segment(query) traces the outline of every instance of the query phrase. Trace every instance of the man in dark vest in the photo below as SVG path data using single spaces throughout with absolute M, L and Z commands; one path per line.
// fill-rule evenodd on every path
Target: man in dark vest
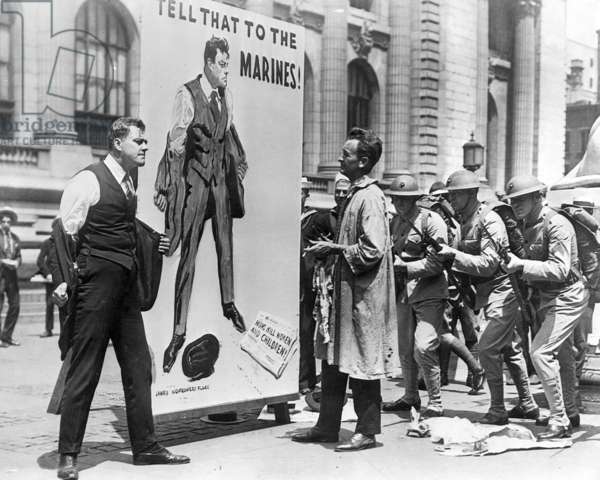
M 220 290 L 224 318 L 229 318 L 238 332 L 245 332 L 244 321 L 234 302 L 232 218 L 243 216 L 243 205 L 234 210 L 235 201 L 239 201 L 239 190 L 247 169 L 245 154 L 232 122 L 233 112 L 231 93 L 226 87 L 229 70 L 229 45 L 225 38 L 212 37 L 205 45 L 203 73 L 180 88 L 175 97 L 172 126 L 168 134 L 166 150 L 157 170 L 154 201 L 160 211 L 165 211 L 166 231 L 171 241 L 170 256 L 181 242 L 181 255 L 176 276 L 173 338 L 164 353 L 163 371 L 170 371 L 185 340 L 189 304 L 194 280 L 196 256 L 206 220 L 211 219 L 217 254 Z
M 151 404 L 151 361 L 140 310 L 140 298 L 137 287 L 137 263 L 135 257 L 136 238 L 135 219 L 137 200 L 130 172 L 145 164 L 147 141 L 144 136 L 145 126 L 141 120 L 133 118 L 119 118 L 113 124 L 109 135 L 110 151 L 104 161 L 90 165 L 72 178 L 65 189 L 60 203 L 60 215 L 66 234 L 77 238 L 78 284 L 76 288 L 71 343 L 72 358 L 66 381 L 63 399 L 58 449 L 60 454 L 58 477 L 65 479 L 78 479 L 76 460 L 80 451 L 93 396 L 100 376 L 108 341 L 112 341 L 121 370 L 126 405 L 129 433 L 133 454 L 133 461 L 135 465 L 189 463 L 188 457 L 174 455 L 159 444 L 155 438 Z M 168 238 L 159 245 L 159 252 L 168 250 Z

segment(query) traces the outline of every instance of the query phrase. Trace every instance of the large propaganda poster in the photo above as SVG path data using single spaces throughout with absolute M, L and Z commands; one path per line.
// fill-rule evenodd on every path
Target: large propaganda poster
M 301 154 L 304 39 L 301 27 L 221 4 L 198 0 L 183 2 L 156 0 L 146 3 L 141 20 L 140 116 L 146 121 L 149 144 L 146 167 L 139 171 L 138 216 L 158 231 L 165 231 L 171 239 L 171 251 L 165 256 L 159 292 L 154 307 L 143 315 L 153 359 L 153 409 L 157 417 L 199 409 L 208 410 L 255 400 L 280 398 L 296 394 L 298 386 L 298 285 Z

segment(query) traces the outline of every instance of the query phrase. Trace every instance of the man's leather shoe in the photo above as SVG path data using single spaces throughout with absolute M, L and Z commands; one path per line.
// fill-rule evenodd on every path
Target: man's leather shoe
M 478 395 L 483 388 L 484 383 L 485 379 L 485 373 L 483 369 L 480 370 L 471 374 L 471 380 L 470 385 L 471 389 L 469 390 L 468 395 Z
M 169 372 L 174 364 L 177 357 L 178 352 L 184 344 L 185 340 L 185 335 L 173 334 L 171 341 L 164 353 L 163 366 L 163 370 L 166 374 Z
M 511 418 L 522 419 L 537 420 L 540 415 L 540 411 L 539 407 L 531 408 L 527 410 L 524 409 L 521 404 L 517 404 L 516 406 L 511 409 L 508 413 L 508 417 Z
M 244 322 L 243 317 L 238 310 L 233 302 L 223 305 L 223 315 L 227 318 L 231 320 L 235 328 L 238 332 L 242 333 L 246 331 L 245 323 Z
M 148 452 L 137 453 L 133 455 L 133 464 L 138 465 L 172 464 L 185 464 L 190 463 L 189 457 L 181 455 L 175 455 L 165 448 L 159 445 Z
M 508 414 L 496 414 L 491 412 L 487 412 L 484 416 L 476 421 L 481 424 L 496 425 L 504 425 L 508 424 Z
M 561 425 L 556 425 L 552 424 L 543 432 L 537 435 L 538 442 L 539 441 L 557 439 L 563 438 L 571 436 L 571 427 L 565 427 Z
M 576 414 L 572 416 L 567 417 L 569 418 L 570 424 L 572 428 L 578 428 L 580 425 L 580 414 Z M 537 419 L 536 420 L 536 425 L 539 426 L 548 426 L 549 422 L 549 416 L 544 416 Z
M 61 479 L 76 480 L 78 479 L 78 471 L 76 467 L 77 461 L 77 456 L 69 454 L 61 454 L 60 457 L 58 466 L 57 477 Z
M 409 403 L 402 398 L 399 398 L 398 400 L 391 402 L 384 402 L 382 405 L 382 411 L 409 411 L 413 406 L 416 410 L 420 410 L 421 404 L 420 399 L 413 403 Z
M 54 336 L 52 335 L 54 334 L 50 331 L 44 331 L 41 335 L 40 333 L 40 338 L 45 338 Z
M 4 342 L 11 346 L 20 346 L 21 344 L 21 343 L 13 339 L 9 339 L 11 340 L 5 340 Z
M 291 440 L 295 442 L 302 443 L 334 443 L 338 442 L 338 434 L 323 433 L 314 428 L 312 428 L 304 432 L 295 434 L 291 436 Z
M 362 450 L 375 447 L 376 446 L 375 435 L 367 435 L 359 433 L 355 433 L 347 443 L 341 444 L 337 446 L 334 450 L 337 452 L 346 452 Z

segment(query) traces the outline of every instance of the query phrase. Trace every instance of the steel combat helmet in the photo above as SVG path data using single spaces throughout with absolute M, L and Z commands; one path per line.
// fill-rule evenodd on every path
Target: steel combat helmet
M 411 175 L 399 175 L 393 179 L 387 193 L 392 196 L 413 197 L 419 197 L 424 195 L 425 193 L 419 189 L 417 180 Z
M 522 196 L 536 192 L 544 192 L 547 186 L 534 176 L 530 175 L 520 175 L 512 178 L 507 182 L 505 199 L 510 199 Z
M 468 170 L 459 170 L 452 173 L 448 178 L 446 184 L 446 189 L 449 191 L 454 191 L 474 189 L 478 189 L 480 186 L 480 181 L 478 176 L 474 173 Z

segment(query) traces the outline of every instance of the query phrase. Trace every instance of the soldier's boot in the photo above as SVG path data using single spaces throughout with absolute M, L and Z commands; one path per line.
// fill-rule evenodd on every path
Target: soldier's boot
M 443 410 L 441 396 L 440 373 L 439 366 L 435 366 L 423 372 L 423 376 L 426 386 L 429 398 L 427 407 L 423 413 L 423 417 L 438 417 L 443 415 Z
M 508 422 L 508 414 L 505 408 L 504 401 L 504 391 L 502 377 L 501 379 L 491 382 L 488 379 L 488 387 L 490 391 L 490 407 L 487 413 L 477 421 L 480 423 L 498 425 L 506 425 Z
M 512 409 L 508 413 L 509 418 L 521 418 L 537 420 L 540 414 L 540 410 L 536 403 L 530 390 L 529 379 L 526 372 L 526 369 L 522 369 L 517 365 L 513 364 L 509 364 L 508 369 L 517 391 L 519 399 L 518 404 Z

